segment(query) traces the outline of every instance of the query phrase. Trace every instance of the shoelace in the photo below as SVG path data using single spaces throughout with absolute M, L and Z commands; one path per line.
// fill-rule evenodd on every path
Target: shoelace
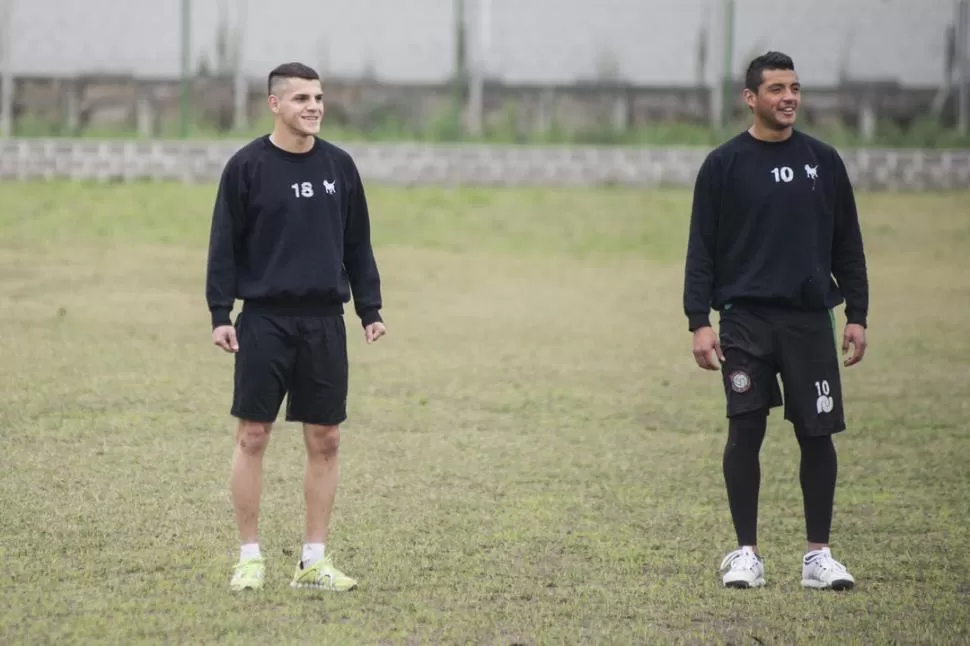
M 244 574 L 249 575 L 259 575 L 259 564 L 251 561 L 247 561 L 242 563 L 237 563 L 234 567 L 234 572 L 240 575 Z
M 815 563 L 820 569 L 837 573 L 846 573 L 847 571 L 844 565 L 840 563 L 830 556 L 825 554 L 821 554 L 816 558 Z
M 759 561 L 753 553 L 742 550 L 737 550 L 727 555 L 723 560 L 720 567 L 722 571 L 728 568 L 735 569 L 744 570 L 752 568 Z
M 329 569 L 331 564 L 329 558 L 325 556 L 319 563 L 320 566 L 315 574 L 313 580 L 317 583 L 323 584 L 325 580 L 332 583 L 334 580 L 334 575 L 330 572 L 325 570 Z

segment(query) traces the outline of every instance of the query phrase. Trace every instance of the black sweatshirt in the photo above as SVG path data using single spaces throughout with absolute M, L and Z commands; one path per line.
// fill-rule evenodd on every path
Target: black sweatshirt
M 255 139 L 230 157 L 221 176 L 212 216 L 205 291 L 213 327 L 231 324 L 230 315 L 235 299 L 257 302 L 283 312 L 312 314 L 340 314 L 353 293 L 355 309 L 364 326 L 381 320 L 379 311 L 382 306 L 379 275 L 371 245 L 369 216 L 364 189 L 355 163 L 347 152 L 319 138 L 308 153 L 291 153 L 274 146 L 267 135 Z
M 797 130 L 786 141 L 770 143 L 756 139 L 746 131 L 715 148 L 702 162 L 695 184 L 687 250 L 683 302 L 690 330 L 709 325 L 710 309 L 721 311 L 726 304 L 759 303 L 810 311 L 831 309 L 845 301 L 847 322 L 867 325 L 868 285 L 866 262 L 854 194 L 842 159 L 834 148 Z

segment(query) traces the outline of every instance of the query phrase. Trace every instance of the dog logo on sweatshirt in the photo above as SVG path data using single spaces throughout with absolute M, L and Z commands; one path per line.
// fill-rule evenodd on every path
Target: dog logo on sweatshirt
M 813 186 L 813 191 L 815 188 L 815 184 L 818 177 L 818 164 L 811 166 L 805 163 L 804 168 L 808 179 L 812 180 Z
M 332 195 L 336 193 L 335 186 L 335 180 L 331 181 L 323 180 L 323 185 L 327 194 Z

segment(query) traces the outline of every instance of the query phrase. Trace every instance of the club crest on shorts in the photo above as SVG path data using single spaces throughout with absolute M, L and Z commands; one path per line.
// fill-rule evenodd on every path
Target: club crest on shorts
M 830 396 L 823 396 L 818 396 L 817 403 L 817 414 L 820 415 L 824 413 L 831 413 L 834 408 L 834 399 Z
M 729 380 L 733 391 L 739 393 L 747 392 L 751 386 L 751 380 L 748 374 L 741 370 L 736 370 L 729 374 Z

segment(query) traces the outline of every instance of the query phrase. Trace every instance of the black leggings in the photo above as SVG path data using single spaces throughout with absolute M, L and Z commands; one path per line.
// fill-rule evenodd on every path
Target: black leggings
M 723 469 L 730 509 L 739 545 L 757 545 L 758 500 L 760 485 L 760 450 L 767 428 L 767 410 L 744 413 L 729 420 L 729 434 L 723 457 Z M 803 495 L 807 540 L 813 543 L 828 543 L 830 531 L 837 474 L 837 454 L 830 435 L 814 437 L 797 436 L 801 448 L 800 479 Z

